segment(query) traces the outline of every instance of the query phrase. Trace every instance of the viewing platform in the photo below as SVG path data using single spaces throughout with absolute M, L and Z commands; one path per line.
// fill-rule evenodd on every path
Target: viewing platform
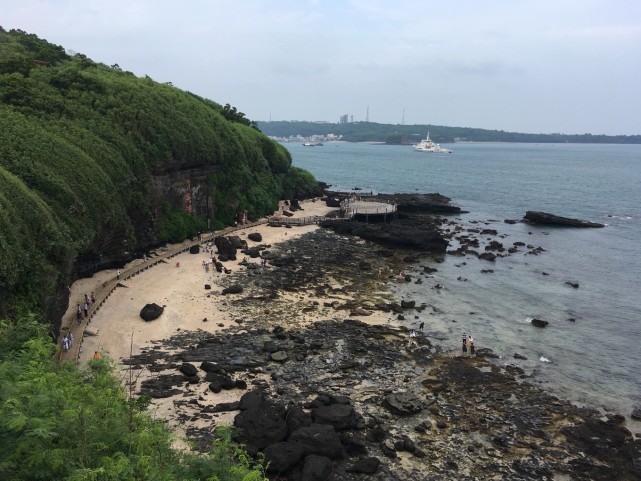
M 386 222 L 396 218 L 397 212 L 397 204 L 390 202 L 368 200 L 361 198 L 354 198 L 352 199 L 347 199 L 341 203 L 341 217 L 357 221 L 366 222 Z

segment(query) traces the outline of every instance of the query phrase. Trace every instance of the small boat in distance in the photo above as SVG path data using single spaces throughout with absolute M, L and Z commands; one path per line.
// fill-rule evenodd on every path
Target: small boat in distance
M 321 142 L 311 143 L 313 142 L 306 142 L 301 145 L 309 147 L 317 146 L 321 146 L 325 145 Z
M 429 137 L 429 133 L 428 131 L 427 138 L 422 140 L 418 143 L 413 146 L 415 151 L 419 152 L 442 153 L 452 153 L 452 150 L 440 146 L 440 144 L 434 143 Z

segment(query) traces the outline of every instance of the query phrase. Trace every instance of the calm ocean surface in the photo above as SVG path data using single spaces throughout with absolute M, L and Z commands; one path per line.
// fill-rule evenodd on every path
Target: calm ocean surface
M 284 144 L 292 154 L 294 165 L 307 170 L 336 190 L 352 190 L 356 187 L 376 193 L 412 192 L 445 194 L 469 214 L 457 216 L 464 226 L 471 221 L 483 221 L 507 236 L 500 240 L 507 247 L 518 240 L 547 250 L 538 256 L 526 255 L 524 250 L 491 264 L 474 258 L 448 256 L 431 279 L 424 279 L 424 284 L 400 284 L 396 295 L 432 305 L 419 315 L 426 323 L 426 331 L 446 350 L 458 351 L 462 331 L 473 334 L 478 348 L 489 347 L 501 356 L 501 362 L 517 364 L 533 375 L 531 380 L 560 396 L 583 404 L 616 411 L 628 417 L 634 407 L 641 407 L 641 197 L 641 145 L 527 144 L 452 144 L 453 154 L 415 153 L 410 146 L 367 145 L 336 142 L 317 147 L 305 147 L 298 143 Z M 503 219 L 521 219 L 527 210 L 536 210 L 608 224 L 605 229 L 576 229 L 504 224 Z M 533 316 L 551 321 L 546 329 L 538 329 L 528 323 Z M 564 283 L 570 280 L 580 282 L 580 289 L 573 289 Z M 630 421 L 631 430 L 641 431 L 641 422 Z M 480 274 L 482 268 L 494 268 L 494 274 Z M 514 352 L 526 356 L 528 360 L 514 360 Z M 441 282 L 445 289 L 431 288 Z M 411 328 L 419 321 L 406 321 Z

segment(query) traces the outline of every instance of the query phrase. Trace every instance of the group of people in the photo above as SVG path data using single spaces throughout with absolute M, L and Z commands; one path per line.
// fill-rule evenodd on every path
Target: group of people
M 77 324 L 81 324 L 83 318 L 87 318 L 88 314 L 89 306 L 95 303 L 95 298 L 93 291 L 90 295 L 84 294 L 84 302 L 82 305 L 79 303 L 77 304 L 76 317 Z
M 73 334 L 70 331 L 68 334 L 63 337 L 62 344 L 63 351 L 66 352 L 73 346 L 73 342 L 74 338 Z
M 469 336 L 464 332 L 462 335 L 462 351 L 463 355 L 467 355 L 468 351 L 468 346 L 470 355 L 475 356 L 475 347 L 473 338 L 470 334 Z

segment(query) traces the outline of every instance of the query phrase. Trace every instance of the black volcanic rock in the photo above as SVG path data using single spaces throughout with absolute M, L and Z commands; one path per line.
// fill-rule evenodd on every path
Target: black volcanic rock
M 389 409 L 392 413 L 403 416 L 414 414 L 421 412 L 423 407 L 421 401 L 414 395 L 407 393 L 393 393 L 385 397 L 383 405 Z
M 372 198 L 376 200 L 394 202 L 398 205 L 399 210 L 406 212 L 437 213 L 440 214 L 456 214 L 461 213 L 461 208 L 449 204 L 451 199 L 443 195 L 437 193 L 423 194 L 400 194 L 380 194 Z
M 555 226 L 574 227 L 589 228 L 587 227 L 600 228 L 604 227 L 604 224 L 597 223 L 559 216 L 553 214 L 536 211 L 527 211 L 523 219 L 526 222 L 533 224 L 550 225 Z
M 411 249 L 439 253 L 445 253 L 448 245 L 447 241 L 435 227 L 421 223 L 412 224 L 398 222 L 393 224 L 369 224 L 357 222 L 347 222 L 339 220 L 327 220 L 320 223 L 322 227 L 330 228 L 339 234 L 357 236 L 384 246 Z
M 531 320 L 531 324 L 536 327 L 542 328 L 546 327 L 549 323 L 549 321 L 536 318 L 535 318 Z
M 243 290 L 243 286 L 238 284 L 235 284 L 225 288 L 220 292 L 224 295 L 241 293 Z
M 145 305 L 142 309 L 140 313 L 140 317 L 147 322 L 151 321 L 156 319 L 162 315 L 164 308 L 154 303 L 150 303 Z

